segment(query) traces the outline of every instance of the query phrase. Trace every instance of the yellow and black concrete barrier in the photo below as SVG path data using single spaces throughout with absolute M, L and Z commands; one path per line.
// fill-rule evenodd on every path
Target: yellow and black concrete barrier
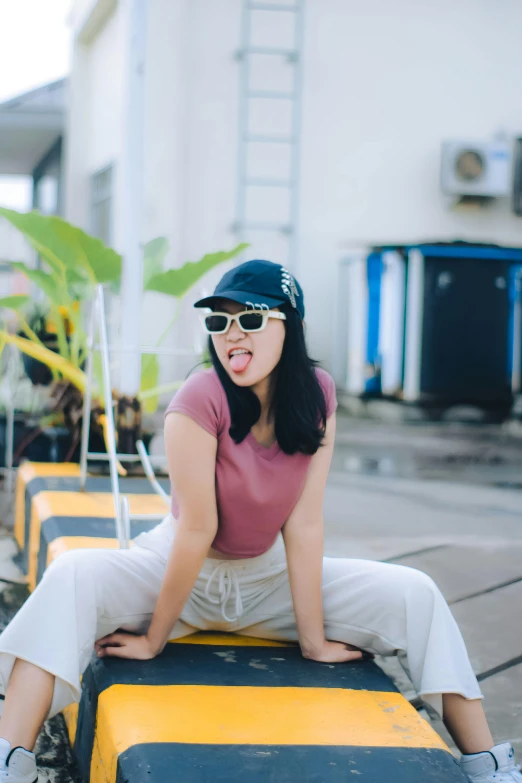
M 85 783 L 332 783 L 345 783 L 350 780 L 392 783 L 463 783 L 463 775 L 445 744 L 372 661 L 333 665 L 304 660 L 297 645 L 230 635 L 198 634 L 168 644 L 161 655 L 150 661 L 130 661 L 114 658 L 94 659 L 83 676 L 81 703 L 65 711 L 71 741 Z M 31 583 L 34 587 L 50 560 L 69 548 L 116 546 L 109 479 L 90 478 L 85 494 L 79 492 L 78 466 L 49 466 L 25 464 L 19 471 L 17 490 L 16 539 L 25 553 Z M 122 479 L 122 491 L 128 494 L 133 513 L 161 513 L 165 503 L 152 492 L 146 479 Z M 134 523 L 133 536 L 155 523 Z

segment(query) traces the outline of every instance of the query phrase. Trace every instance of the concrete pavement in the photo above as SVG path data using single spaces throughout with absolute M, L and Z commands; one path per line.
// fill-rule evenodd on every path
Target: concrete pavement
M 469 424 L 382 423 L 376 420 L 353 419 L 339 412 L 336 448 L 325 499 L 326 555 L 387 560 L 422 569 L 434 578 L 449 602 L 461 628 L 485 696 L 485 706 L 495 738 L 512 740 L 522 760 L 522 438 L 511 437 L 501 426 Z M 43 774 L 53 783 L 80 783 L 65 738 L 65 732 L 60 717 L 47 723 L 38 745 Z M 0 575 L 15 584 L 0 585 L 0 624 L 5 624 L 26 597 L 25 587 L 18 585 L 21 575 L 12 562 L 14 548 L 7 529 L 0 539 Z M 397 658 L 379 661 L 406 696 L 416 703 L 413 687 Z M 451 744 L 442 724 L 435 722 L 436 729 Z
M 326 550 L 330 555 L 379 559 L 419 568 L 434 578 L 448 601 L 460 627 L 485 696 L 485 708 L 496 740 L 512 740 L 520 760 L 522 751 L 522 440 L 509 436 L 501 427 L 452 424 L 387 424 L 376 421 L 352 419 L 341 415 L 338 419 L 337 444 L 325 500 Z M 413 686 L 397 660 L 380 662 L 407 696 L 414 700 Z M 451 743 L 440 722 L 435 727 Z

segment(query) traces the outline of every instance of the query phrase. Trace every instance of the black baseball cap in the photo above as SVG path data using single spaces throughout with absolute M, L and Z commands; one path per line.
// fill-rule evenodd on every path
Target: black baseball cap
M 213 294 L 198 301 L 193 306 L 197 308 L 212 307 L 218 299 L 228 299 L 239 303 L 253 309 L 267 309 L 290 303 L 303 320 L 305 312 L 303 291 L 297 280 L 290 273 L 286 268 L 281 265 L 265 260 L 251 260 L 237 266 L 225 274 L 218 283 Z

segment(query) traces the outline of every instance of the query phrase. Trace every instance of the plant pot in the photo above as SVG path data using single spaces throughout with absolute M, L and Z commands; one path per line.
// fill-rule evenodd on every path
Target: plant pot
M 27 423 L 27 415 L 16 414 L 14 425 L 14 454 L 24 441 L 28 441 L 14 462 L 14 467 L 18 466 L 23 459 L 38 462 L 65 462 L 68 456 L 69 461 L 79 463 L 80 459 L 81 444 L 77 445 L 72 455 L 70 454 L 73 442 L 71 433 L 66 427 L 47 427 L 41 432 L 33 417 L 31 423 Z M 5 414 L 0 413 L 0 467 L 5 467 L 5 452 L 7 436 L 7 420 Z M 89 440 L 89 452 L 95 452 L 106 453 L 105 443 L 102 436 L 95 432 L 91 432 Z M 101 472 L 108 474 L 110 469 L 107 460 L 89 460 L 89 466 L 96 466 Z M 145 447 L 148 451 L 154 432 L 143 432 L 142 437 Z M 130 473 L 138 472 L 141 468 L 141 463 L 126 463 Z
M 25 372 L 31 381 L 33 385 L 49 386 L 53 378 L 52 372 L 46 364 L 22 352 L 22 358 Z M 55 335 L 47 333 L 41 333 L 37 335 L 45 347 L 55 353 L 59 353 L 58 343 Z M 85 360 L 81 365 L 80 369 L 84 370 L 86 363 Z M 26 337 L 21 332 L 19 336 Z M 69 343 L 69 336 L 66 341 Z
M 16 456 L 13 463 L 16 468 L 24 458 L 35 462 L 60 462 L 64 461 L 72 445 L 71 433 L 64 427 L 47 427 L 42 431 L 32 418 L 31 423 L 27 423 L 27 417 L 18 413 L 15 417 L 14 430 L 14 447 L 13 451 Z M 7 439 L 7 422 L 5 414 L 0 414 L 0 467 L 6 467 L 5 451 Z
M 53 377 L 51 371 L 47 365 L 22 352 L 22 356 L 25 372 L 34 385 L 49 386 Z M 58 354 L 58 343 L 55 335 L 45 332 L 37 335 L 46 348 Z M 22 332 L 19 336 L 26 337 Z
M 50 370 L 46 365 L 30 356 L 23 354 L 23 362 L 25 371 L 30 380 L 33 385 L 49 386 L 52 380 L 52 374 Z
M 47 427 L 41 432 L 29 443 L 20 456 L 34 462 L 46 462 L 55 463 L 64 462 L 72 444 L 72 436 L 68 429 L 61 427 Z

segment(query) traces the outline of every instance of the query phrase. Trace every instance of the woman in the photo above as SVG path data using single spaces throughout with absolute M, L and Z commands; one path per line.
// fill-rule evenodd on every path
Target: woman
M 168 640 L 181 637 L 198 629 L 228 631 L 280 640 L 298 640 L 304 657 L 323 662 L 353 662 L 362 658 L 361 649 L 371 654 L 392 655 L 401 650 L 407 657 L 411 676 L 420 695 L 444 716 L 445 724 L 462 752 L 462 771 L 473 783 L 522 783 L 509 743 L 494 746 L 481 704 L 481 694 L 459 631 L 443 597 L 431 579 L 414 569 L 377 562 L 323 558 L 322 501 L 334 445 L 336 400 L 333 380 L 308 357 L 305 344 L 303 291 L 284 267 L 265 261 L 250 261 L 225 274 L 212 296 L 195 303 L 213 310 L 204 318 L 214 368 L 191 376 L 169 406 L 164 429 L 173 495 L 172 514 L 150 532 L 139 536 L 130 551 L 79 550 L 62 555 L 49 568 L 38 587 L 0 637 L 0 686 L 6 697 L 0 728 L 0 781 L 31 783 L 37 777 L 32 749 L 44 720 L 80 698 L 80 678 L 95 648 L 98 655 L 147 660 L 159 655 Z

